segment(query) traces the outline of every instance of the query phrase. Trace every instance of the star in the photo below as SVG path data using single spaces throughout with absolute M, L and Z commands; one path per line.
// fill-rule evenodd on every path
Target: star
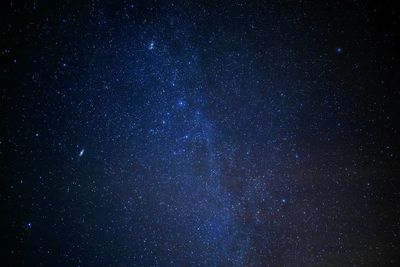
M 181 107 L 185 107 L 186 105 L 185 101 L 181 100 L 178 101 L 178 106 Z
M 147 46 L 148 50 L 152 50 L 155 49 L 155 43 L 156 42 L 152 41 L 148 44 L 148 48 Z

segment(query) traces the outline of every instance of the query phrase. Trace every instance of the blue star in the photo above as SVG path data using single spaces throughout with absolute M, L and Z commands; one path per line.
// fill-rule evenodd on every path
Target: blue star
M 153 50 L 155 47 L 155 42 L 153 41 L 151 41 L 148 46 L 148 50 Z
M 186 104 L 183 100 L 179 100 L 181 101 L 178 101 L 178 106 L 181 107 L 185 107 L 186 105 Z
M 341 47 L 337 47 L 339 48 L 336 48 L 336 52 L 338 53 L 342 53 L 343 51 Z

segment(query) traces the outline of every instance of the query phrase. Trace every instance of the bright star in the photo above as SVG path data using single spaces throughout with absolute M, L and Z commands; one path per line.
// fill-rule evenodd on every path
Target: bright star
M 178 101 L 178 106 L 180 107 L 184 107 L 185 106 L 185 102 L 183 100 L 179 100 L 181 101 Z
M 155 47 L 155 42 L 153 41 L 151 41 L 148 46 L 149 51 L 150 50 L 153 50 Z

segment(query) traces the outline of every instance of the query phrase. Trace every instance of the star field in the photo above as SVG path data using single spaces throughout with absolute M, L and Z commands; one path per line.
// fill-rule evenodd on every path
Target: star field
M 399 244 L 399 119 L 398 26 L 400 17 L 394 1 L 375 3 L 364 1 L 94 1 L 6 1 L 1 4 L 0 73 L 1 80 L 0 183 L 1 212 L 0 229 L 1 266 L 398 266 Z

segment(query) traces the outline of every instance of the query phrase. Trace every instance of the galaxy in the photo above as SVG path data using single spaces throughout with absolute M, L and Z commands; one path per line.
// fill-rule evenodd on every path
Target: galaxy
M 400 153 L 399 35 L 400 14 L 395 1 L 328 0 L 202 1 L 55 0 L 51 1 L 2 1 L 0 11 L 0 266 L 201 266 L 400 266 Z

